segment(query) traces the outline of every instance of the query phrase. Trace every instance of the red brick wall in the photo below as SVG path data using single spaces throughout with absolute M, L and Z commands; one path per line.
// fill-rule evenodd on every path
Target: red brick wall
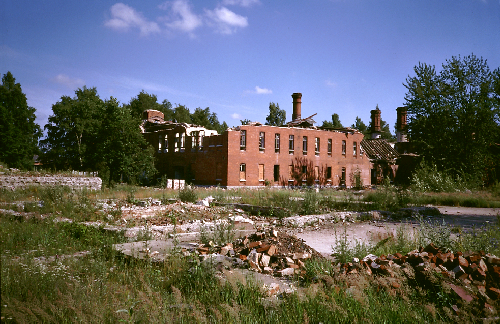
M 264 178 L 277 186 L 280 182 L 274 182 L 274 166 L 279 164 L 280 176 L 289 179 L 289 167 L 296 157 L 305 157 L 313 162 L 314 166 L 332 168 L 331 185 L 339 185 L 342 168 L 346 168 L 346 185 L 351 187 L 350 175 L 357 169 L 361 170 L 363 184 L 370 184 L 370 171 L 371 165 L 366 155 L 360 155 L 360 143 L 363 138 L 362 134 L 358 133 L 269 126 L 253 126 L 245 125 L 238 128 L 246 131 L 246 150 L 240 150 L 240 130 L 230 129 L 221 135 L 205 136 L 202 151 L 191 151 L 191 138 L 186 136 L 185 152 L 174 152 L 174 143 L 175 133 L 182 131 L 184 127 L 178 126 L 173 129 L 143 134 L 146 139 L 155 149 L 156 165 L 161 175 L 165 174 L 169 178 L 175 178 L 177 171 L 182 170 L 184 179 L 200 185 L 246 186 L 264 186 L 264 181 L 259 180 L 259 164 L 264 164 Z M 169 134 L 169 148 L 168 153 L 158 151 L 159 134 Z M 259 150 L 259 132 L 265 132 L 265 147 L 264 151 Z M 246 164 L 246 181 L 240 181 L 240 163 Z M 294 135 L 294 151 L 292 155 L 288 153 L 289 135 Z M 308 146 L 307 155 L 302 154 L 303 136 L 308 136 Z M 275 133 L 280 133 L 280 153 L 275 152 Z M 315 154 L 315 137 L 320 138 L 320 149 L 319 156 Z M 330 157 L 327 152 L 328 139 L 332 139 L 332 153 Z M 346 140 L 346 154 L 342 155 L 342 140 Z M 357 142 L 357 155 L 353 156 L 353 141 Z
M 350 174 L 360 168 L 363 184 L 370 184 L 370 163 L 366 155 L 360 155 L 360 143 L 363 138 L 363 134 L 357 133 L 339 132 L 299 128 L 292 128 L 269 126 L 251 126 L 245 125 L 239 128 L 246 131 L 246 150 L 240 150 L 240 131 L 231 129 L 228 133 L 228 186 L 255 186 L 264 185 L 264 181 L 259 181 L 259 164 L 264 164 L 264 178 L 275 184 L 280 184 L 273 181 L 274 165 L 280 165 L 280 175 L 289 179 L 289 167 L 296 157 L 305 157 L 312 161 L 315 166 L 322 167 L 332 167 L 332 176 L 331 181 L 332 185 L 339 185 L 342 167 L 346 167 L 346 185 L 351 187 Z M 246 163 L 246 181 L 239 181 L 239 167 L 241 163 Z M 259 151 L 259 132 L 265 132 L 265 151 Z M 289 135 L 294 135 L 294 151 L 292 155 L 288 153 Z M 275 153 L 275 133 L 280 133 L 280 153 Z M 303 136 L 307 136 L 308 144 L 307 156 L 302 153 Z M 315 154 L 315 137 L 320 138 L 320 149 L 319 156 Z M 327 152 L 328 139 L 332 139 L 332 153 L 330 157 Z M 346 154 L 342 155 L 342 140 L 346 140 Z M 357 155 L 353 156 L 353 141 L 357 141 Z

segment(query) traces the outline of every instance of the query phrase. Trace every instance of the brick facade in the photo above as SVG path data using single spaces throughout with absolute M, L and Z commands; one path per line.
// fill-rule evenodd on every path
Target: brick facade
M 254 187 L 263 186 L 267 183 L 273 185 L 309 185 L 313 184 L 350 187 L 361 184 L 365 185 L 382 183 L 385 176 L 394 179 L 397 168 L 396 161 L 399 155 L 392 145 L 385 140 L 380 139 L 381 112 L 378 108 L 371 111 L 372 126 L 371 133 L 372 139 L 363 140 L 364 135 L 352 128 L 328 129 L 314 127 L 314 115 L 301 119 L 301 93 L 293 93 L 293 121 L 283 126 L 269 126 L 256 123 L 230 128 L 220 135 L 213 131 L 194 125 L 164 121 L 162 112 L 147 109 L 143 114 L 144 122 L 142 126 L 143 136 L 155 149 L 156 166 L 160 173 L 170 179 L 183 179 L 197 185 L 219 185 L 227 187 L 236 187 L 245 186 Z M 398 145 L 406 144 L 406 108 L 402 107 L 398 109 Z M 299 178 L 303 173 L 307 173 L 307 179 Z M 357 177 L 362 183 L 354 183 Z M 289 145 L 293 136 L 293 145 Z M 298 167 L 291 168 L 292 164 Z
M 261 125 L 244 125 L 229 129 L 221 135 L 207 135 L 201 138 L 202 145 L 197 145 L 197 136 L 191 136 L 194 132 L 209 131 L 202 128 L 186 124 L 167 123 L 162 125 L 153 124 L 145 127 L 144 137 L 155 149 L 156 166 L 160 174 L 172 179 L 184 179 L 198 185 L 218 185 L 230 187 L 241 186 L 263 186 L 266 181 L 274 185 L 286 184 L 290 178 L 290 166 L 296 162 L 296 158 L 305 158 L 312 163 L 316 173 L 322 173 L 326 184 L 335 186 L 342 185 L 351 186 L 352 173 L 359 170 L 363 184 L 370 184 L 370 161 L 361 148 L 362 134 L 352 129 L 338 130 L 328 130 L 294 127 L 281 127 Z M 242 130 L 246 133 L 244 147 L 240 146 Z M 293 136 L 293 150 L 289 149 L 290 134 Z M 277 133 L 279 136 L 279 150 L 275 143 Z M 344 173 L 345 182 L 340 182 Z M 354 141 L 356 145 L 356 153 L 354 154 Z

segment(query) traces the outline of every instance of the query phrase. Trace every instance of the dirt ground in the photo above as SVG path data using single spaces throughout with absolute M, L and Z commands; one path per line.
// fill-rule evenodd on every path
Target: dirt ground
M 325 224 L 316 228 L 293 229 L 290 231 L 299 238 L 303 239 L 306 243 L 324 256 L 328 256 L 332 254 L 332 246 L 334 246 L 337 240 L 342 238 L 345 234 L 348 239 L 348 243 L 352 246 L 358 241 L 366 243 L 370 242 L 375 243 L 395 234 L 399 227 L 404 226 L 410 232 L 418 227 L 415 220 L 406 219 L 397 222 L 391 221 L 366 222 L 358 223 L 349 223 Z M 489 222 L 495 222 L 500 214 L 500 209 L 496 208 L 443 207 L 436 207 L 441 214 L 425 218 L 430 221 L 442 223 L 442 221 L 453 226 L 466 227 L 480 227 L 485 225 Z

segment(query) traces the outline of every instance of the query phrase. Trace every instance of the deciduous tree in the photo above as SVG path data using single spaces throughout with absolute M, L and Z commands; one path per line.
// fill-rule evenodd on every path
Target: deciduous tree
M 434 66 L 421 63 L 414 68 L 415 76 L 408 76 L 404 85 L 408 91 L 405 98 L 408 109 L 408 130 L 409 138 L 418 152 L 429 162 L 437 165 L 440 171 L 450 171 L 455 174 L 461 174 L 484 181 L 491 182 L 498 178 L 498 171 L 500 158 L 498 150 L 500 136 L 499 117 L 499 68 L 491 72 L 486 61 L 473 55 L 462 57 L 453 57 L 442 65 L 441 71 L 437 72 Z
M 279 108 L 279 104 L 271 102 L 270 101 L 269 108 L 269 114 L 266 118 L 266 125 L 277 126 L 281 126 L 285 124 L 286 120 L 286 111 Z
M 369 131 L 366 125 L 361 119 L 357 116 L 355 120 L 355 123 L 351 125 L 351 128 L 357 129 L 360 132 L 366 136 L 369 132 Z
M 7 72 L 2 79 L 2 84 L 0 87 L 0 160 L 8 164 L 7 166 L 24 169 L 31 169 L 33 166 L 33 156 L 38 153 L 38 141 L 42 134 L 41 130 L 39 125 L 35 123 L 35 108 L 28 106 L 26 95 L 22 92 L 21 85 L 16 82 L 11 72 Z
M 145 140 L 140 132 L 139 125 L 141 121 L 133 117 L 128 106 L 120 107 L 115 98 L 111 98 L 105 102 L 104 116 L 103 117 L 106 122 L 103 122 L 99 134 L 100 143 L 99 146 L 100 157 L 98 166 L 101 175 L 108 181 L 108 185 L 117 182 L 127 182 L 134 183 L 145 182 L 152 179 L 156 171 L 154 167 L 153 149 Z
M 104 103 L 97 93 L 96 88 L 84 88 L 75 91 L 75 97 L 64 96 L 56 103 L 52 107 L 53 114 L 49 117 L 48 122 L 44 127 L 47 133 L 46 138 L 41 141 L 43 153 L 42 159 L 44 164 L 59 169 L 69 169 L 85 171 L 95 171 L 97 159 L 97 146 L 99 142 L 98 134 L 103 120 L 104 107 Z
M 335 128 L 343 128 L 343 126 L 337 113 L 333 113 L 335 114 L 332 114 L 332 120 L 330 121 L 323 121 L 322 127 Z

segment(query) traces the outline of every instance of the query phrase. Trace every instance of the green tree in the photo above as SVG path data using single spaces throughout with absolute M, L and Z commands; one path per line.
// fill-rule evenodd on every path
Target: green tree
M 242 126 L 243 125 L 247 125 L 252 121 L 248 119 L 242 119 L 244 120 L 240 120 Z
M 366 136 L 366 133 L 367 135 L 369 131 L 365 123 L 357 116 L 355 120 L 355 123 L 351 125 L 351 128 L 357 129 L 360 132 Z
M 164 114 L 164 120 L 172 120 L 174 115 L 174 111 L 172 108 L 172 104 L 166 99 L 162 102 L 161 106 L 162 106 L 161 110 Z
M 408 108 L 408 132 L 409 138 L 419 154 L 423 155 L 426 160 L 436 165 L 440 171 L 447 171 L 453 174 L 461 174 L 479 181 L 491 182 L 498 179 L 498 173 L 500 157 L 498 150 L 498 145 L 500 137 L 499 116 L 498 112 L 500 107 L 499 98 L 500 94 L 499 83 L 500 70 L 490 71 L 486 61 L 473 55 L 462 57 L 453 57 L 442 65 L 442 70 L 438 73 L 435 67 L 422 63 L 414 67 L 415 76 L 408 76 L 404 85 L 408 91 L 405 96 L 406 104 Z
M 66 96 L 61 97 L 61 100 L 52 106 L 53 115 L 49 116 L 48 122 L 44 128 L 47 133 L 46 138 L 41 141 L 43 153 L 42 160 L 45 165 L 49 165 L 57 169 L 66 169 L 95 171 L 98 158 L 97 146 L 99 142 L 98 134 L 103 120 L 104 104 L 97 93 L 96 88 L 87 88 L 75 90 L 75 95 L 73 98 Z
M 266 125 L 277 126 L 281 126 L 285 124 L 286 120 L 286 111 L 279 108 L 279 104 L 276 104 L 272 102 L 270 102 L 269 107 L 269 114 L 266 118 Z
M 26 169 L 31 169 L 33 166 L 33 156 L 38 153 L 38 141 L 42 134 L 40 126 L 35 123 L 35 108 L 28 106 L 26 95 L 22 92 L 21 85 L 16 82 L 11 72 L 7 72 L 2 79 L 2 84 L 0 87 L 0 160 L 6 163 L 11 167 Z
M 191 123 L 202 126 L 206 128 L 210 128 L 212 126 L 212 122 L 210 119 L 210 110 L 208 107 L 204 109 L 198 108 L 194 109 L 196 110 L 191 114 Z
M 333 128 L 343 128 L 343 126 L 341 122 L 340 121 L 339 115 L 337 113 L 333 113 L 335 114 L 332 114 L 332 120 L 330 121 L 323 121 L 322 127 Z
M 132 183 L 144 182 L 151 179 L 155 172 L 153 160 L 153 149 L 148 146 L 140 131 L 141 119 L 133 115 L 130 105 L 120 107 L 116 99 L 112 98 L 106 101 L 101 100 L 95 88 L 89 89 L 85 87 L 76 91 L 74 97 L 63 96 L 60 101 L 52 106 L 53 114 L 49 117 L 49 121 L 45 127 L 47 134 L 46 138 L 41 141 L 44 154 L 43 162 L 57 169 L 71 169 L 83 171 L 98 171 L 102 178 L 110 184 L 120 181 Z
M 143 90 L 136 97 L 132 98 L 128 105 L 130 109 L 131 115 L 136 118 L 142 119 L 143 111 L 148 110 L 156 110 L 161 111 L 164 115 L 164 120 L 172 120 L 174 112 L 172 108 L 172 104 L 166 99 L 160 105 L 158 102 L 157 96 L 153 94 L 149 94 Z
M 135 118 L 142 119 L 143 111 L 148 110 L 156 110 L 161 111 L 162 107 L 157 101 L 157 96 L 153 94 L 149 94 L 143 90 L 136 97 L 132 98 L 128 105 L 130 108 L 131 115 Z
M 173 109 L 174 111 L 172 118 L 175 122 L 182 123 L 191 123 L 191 115 L 189 109 L 183 105 L 179 105 Z
M 224 122 L 221 124 L 219 121 L 216 113 L 211 113 L 208 107 L 204 109 L 198 108 L 194 109 L 196 110 L 191 114 L 191 123 L 202 126 L 208 129 L 215 130 L 220 134 L 225 131 L 228 127 L 226 123 Z
M 111 98 L 105 102 L 105 108 L 103 118 L 107 122 L 102 124 L 99 134 L 99 138 L 101 142 L 99 145 L 99 153 L 100 160 L 98 165 L 100 173 L 109 186 L 116 182 L 143 183 L 152 179 L 156 171 L 154 167 L 153 148 L 147 144 L 140 131 L 140 120 L 132 116 L 129 106 L 120 107 L 115 98 Z

